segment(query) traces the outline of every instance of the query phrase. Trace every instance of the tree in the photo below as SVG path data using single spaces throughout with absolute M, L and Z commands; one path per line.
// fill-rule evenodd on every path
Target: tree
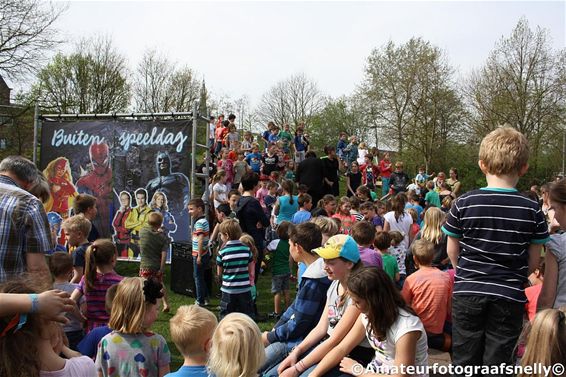
M 194 72 L 189 67 L 185 66 L 178 69 L 175 64 L 155 50 L 147 50 L 137 68 L 134 89 L 134 100 L 137 111 L 149 113 L 172 112 L 185 112 L 192 111 L 192 107 L 195 100 L 199 99 L 200 83 L 196 80 Z
M 547 163 L 549 159 L 547 146 L 558 139 L 561 144 L 561 139 L 565 107 L 566 91 L 565 85 L 566 71 L 566 50 L 555 51 L 551 48 L 548 32 L 539 27 L 535 30 L 530 29 L 527 19 L 521 18 L 509 36 L 501 39 L 490 54 L 485 65 L 471 75 L 466 88 L 466 94 L 471 111 L 470 128 L 475 138 L 480 139 L 486 134 L 500 125 L 507 123 L 514 127 L 527 136 L 531 145 L 531 170 L 537 172 L 540 163 Z
M 297 125 L 302 122 L 308 123 L 315 114 L 322 110 L 325 104 L 325 99 L 314 82 L 302 74 L 291 76 L 291 77 L 276 84 L 263 95 L 257 109 L 257 113 L 260 120 L 265 123 L 272 121 L 281 126 L 286 123 Z
M 38 75 L 38 81 L 35 87 L 44 108 L 62 113 L 107 113 L 124 111 L 128 108 L 130 99 L 130 86 L 127 80 L 128 74 L 125 57 L 115 50 L 111 38 L 98 36 L 88 39 L 83 39 L 75 46 L 74 51 L 70 55 L 57 54 L 53 59 Z
M 456 87 L 452 80 L 453 71 L 441 50 L 420 38 L 413 38 L 404 44 L 398 45 L 390 41 L 385 46 L 373 50 L 368 59 L 365 77 L 359 90 L 360 101 L 365 104 L 360 106 L 362 112 L 368 115 L 366 124 L 374 127 L 376 136 L 394 141 L 401 157 L 414 163 L 429 165 L 445 161 L 448 141 L 458 135 L 464 112 L 464 108 Z
M 1 0 L 0 5 L 0 73 L 5 76 L 14 79 L 24 78 L 31 73 L 35 73 L 41 66 L 45 59 L 46 53 L 61 42 L 56 38 L 57 32 L 53 25 L 65 8 L 60 6 L 56 7 L 51 3 L 38 0 Z

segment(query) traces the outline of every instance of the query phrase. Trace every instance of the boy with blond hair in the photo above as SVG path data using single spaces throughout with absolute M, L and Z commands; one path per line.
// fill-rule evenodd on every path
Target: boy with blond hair
M 453 313 L 453 361 L 455 365 L 496 365 L 513 362 L 514 347 L 521 331 L 526 299 L 524 291 L 529 273 L 535 270 L 539 263 L 541 247 L 549 239 L 545 218 L 538 203 L 524 196 L 515 188 L 519 180 L 528 170 L 529 147 L 526 137 L 512 127 L 502 127 L 491 132 L 481 141 L 478 164 L 487 181 L 487 187 L 465 193 L 454 202 L 442 230 L 448 236 L 447 247 L 448 256 L 456 270 L 452 309 Z
M 448 273 L 431 266 L 435 251 L 433 243 L 422 238 L 413 242 L 411 246 L 412 257 L 418 270 L 407 277 L 401 293 L 406 303 L 411 306 L 422 322 L 425 328 L 429 347 L 449 352 L 451 343 L 450 332 L 446 327 L 445 322 L 450 313 L 452 286 L 451 279 Z
M 214 331 L 218 323 L 214 314 L 206 309 L 195 305 L 188 306 L 184 305 L 179 307 L 176 313 L 170 320 L 170 328 L 171 338 L 184 359 L 184 363 L 178 371 L 166 375 L 169 377 L 207 377 L 208 374 L 206 366 L 211 346 L 211 342 Z
M 80 214 L 81 215 L 75 215 L 68 218 L 63 222 L 62 227 L 65 233 L 65 236 L 68 248 L 75 248 L 72 253 L 73 259 L 73 276 L 70 282 L 76 284 L 80 282 L 81 278 L 84 274 L 85 262 L 85 257 L 86 251 L 90 243 L 87 237 L 91 231 L 92 223 L 84 215 Z
M 219 250 L 216 260 L 217 268 L 217 274 L 221 279 L 221 290 L 222 294 L 220 306 L 220 317 L 221 319 L 228 314 L 234 312 L 240 312 L 248 315 L 253 318 L 255 317 L 251 292 L 250 274 L 253 274 L 253 256 L 249 247 L 243 244 L 240 240 L 242 233 L 239 223 L 233 219 L 226 219 L 222 223 L 218 224 L 220 236 L 224 246 Z

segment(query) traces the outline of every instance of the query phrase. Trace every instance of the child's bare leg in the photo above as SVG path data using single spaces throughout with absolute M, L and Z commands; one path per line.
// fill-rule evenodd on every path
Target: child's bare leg
M 274 294 L 274 311 L 276 314 L 280 314 L 281 312 L 281 306 L 280 308 L 281 302 L 280 304 L 281 299 L 281 295 L 279 292 Z

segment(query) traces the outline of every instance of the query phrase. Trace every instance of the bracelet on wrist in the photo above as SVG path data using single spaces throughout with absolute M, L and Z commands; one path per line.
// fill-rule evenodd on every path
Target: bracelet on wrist
M 39 307 L 39 301 L 38 294 L 34 293 L 31 293 L 27 295 L 30 298 L 31 302 L 31 308 L 30 313 L 35 313 L 38 311 Z

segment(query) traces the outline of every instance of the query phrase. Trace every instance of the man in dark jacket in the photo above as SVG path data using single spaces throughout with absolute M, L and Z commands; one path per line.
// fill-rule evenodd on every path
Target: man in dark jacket
M 242 178 L 241 183 L 243 190 L 242 197 L 239 199 L 236 214 L 242 231 L 249 234 L 253 238 L 258 251 L 258 257 L 256 263 L 256 269 L 255 280 L 257 283 L 262 260 L 263 262 L 265 229 L 269 224 L 269 220 L 265 214 L 260 203 L 255 197 L 256 192 L 259 186 L 259 177 L 256 173 L 248 172 Z
M 314 206 L 316 206 L 323 194 L 323 165 L 321 160 L 317 158 L 315 153 L 312 151 L 308 151 L 305 156 L 305 160 L 300 163 L 297 169 L 296 181 L 300 184 L 305 184 L 308 188 L 308 194 L 312 196 Z

